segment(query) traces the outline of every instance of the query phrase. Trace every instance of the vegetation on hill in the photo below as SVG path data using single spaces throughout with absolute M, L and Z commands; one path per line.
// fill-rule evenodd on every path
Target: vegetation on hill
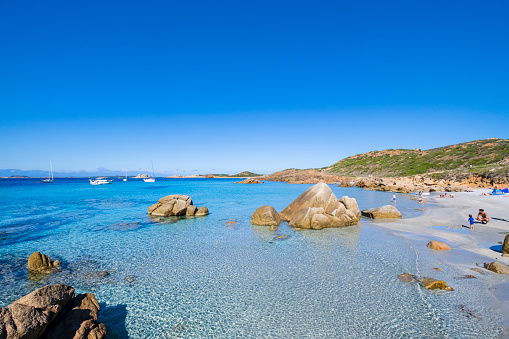
M 509 139 L 493 139 L 479 140 L 427 150 L 414 149 L 414 150 L 405 149 L 374 151 L 357 155 L 343 159 L 324 170 L 340 175 L 353 176 L 364 176 L 368 175 L 381 176 L 408 176 L 434 173 L 435 177 L 456 172 L 470 173 L 478 175 L 488 174 L 509 177 Z

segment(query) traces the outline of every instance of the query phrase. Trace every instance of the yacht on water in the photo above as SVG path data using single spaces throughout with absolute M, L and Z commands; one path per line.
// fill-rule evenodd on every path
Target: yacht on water
M 152 177 L 147 178 L 143 179 L 145 181 L 143 182 L 147 182 L 151 183 L 155 182 L 156 178 L 155 177 L 153 163 L 152 161 Z
M 123 180 L 125 183 L 127 180 L 127 169 L 125 172 L 125 178 Z
M 47 179 L 42 180 L 43 183 L 52 183 L 53 181 L 53 174 L 51 160 L 50 162 L 50 169 L 49 174 Z
M 90 184 L 95 185 L 110 184 L 114 181 L 112 180 L 110 180 L 99 178 L 95 179 L 89 179 L 90 183 Z

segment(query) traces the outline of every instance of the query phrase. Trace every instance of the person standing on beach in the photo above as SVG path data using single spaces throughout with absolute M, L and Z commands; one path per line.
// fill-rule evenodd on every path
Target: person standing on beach
M 470 224 L 470 229 L 473 229 L 474 219 L 472 215 L 473 214 L 469 214 L 469 216 L 468 220 Z

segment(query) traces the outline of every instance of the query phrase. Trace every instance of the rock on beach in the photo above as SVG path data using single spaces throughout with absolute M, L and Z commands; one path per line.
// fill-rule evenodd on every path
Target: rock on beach
M 490 263 L 484 263 L 484 266 L 486 269 L 496 273 L 507 275 L 509 275 L 509 267 L 505 265 L 498 262 L 494 262 Z
M 390 205 L 387 205 L 370 209 L 363 210 L 361 213 L 364 216 L 375 219 L 401 219 L 402 217 L 401 213 L 394 206 Z
M 502 255 L 509 254 L 509 234 L 507 234 L 504 239 L 503 245 L 502 248 Z
M 428 248 L 435 250 L 451 250 L 450 246 L 442 242 L 434 240 L 431 240 L 427 245 Z

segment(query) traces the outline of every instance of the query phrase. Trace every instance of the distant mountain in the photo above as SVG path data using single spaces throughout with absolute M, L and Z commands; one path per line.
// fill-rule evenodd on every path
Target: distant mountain
M 348 176 L 406 176 L 456 171 L 479 173 L 489 172 L 507 176 L 509 168 L 509 140 L 493 138 L 484 140 L 478 140 L 427 150 L 391 149 L 380 151 L 374 151 L 353 156 L 341 160 L 324 170 L 331 173 Z
M 124 176 L 126 172 L 119 171 L 115 171 L 104 169 L 99 169 L 95 171 L 81 171 L 59 172 L 54 172 L 54 177 L 84 177 L 107 176 Z M 27 171 L 16 169 L 0 169 L 0 177 L 11 177 L 15 176 L 22 177 L 30 177 L 39 178 L 48 176 L 48 170 L 27 170 Z M 137 174 L 133 172 L 129 175 L 133 176 Z

